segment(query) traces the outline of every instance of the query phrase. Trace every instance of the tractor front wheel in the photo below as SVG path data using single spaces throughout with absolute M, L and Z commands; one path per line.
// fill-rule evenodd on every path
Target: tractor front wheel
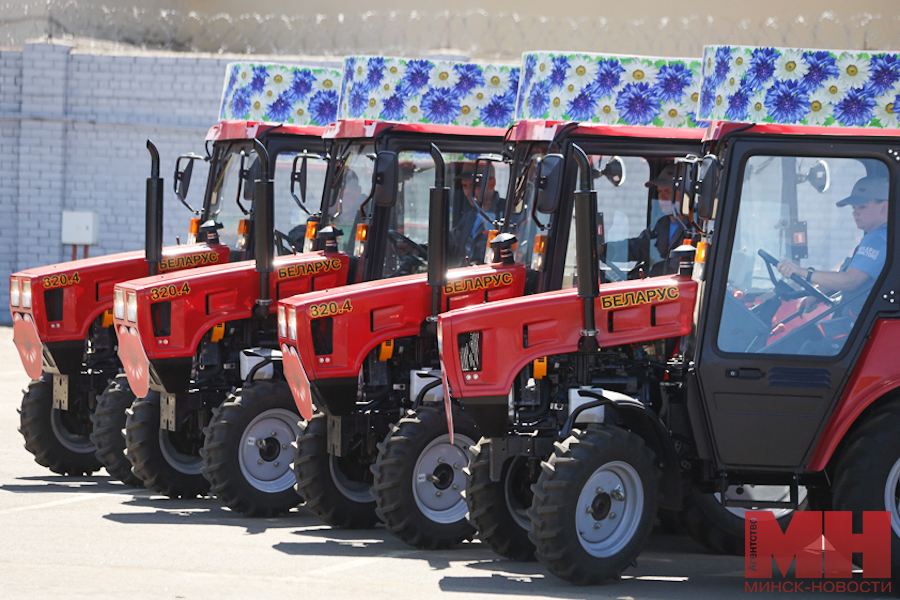
M 20 413 L 20 433 L 24 436 L 26 450 L 33 454 L 36 462 L 55 473 L 72 476 L 89 475 L 103 467 L 94 455 L 95 448 L 90 438 L 91 431 L 90 412 L 87 400 L 87 391 L 82 391 L 77 398 L 69 398 L 70 410 L 63 411 L 53 407 L 53 375 L 44 373 L 39 380 L 32 380 L 24 392 Z
M 371 490 L 372 480 L 369 455 L 359 444 L 351 448 L 348 456 L 340 457 L 329 454 L 327 443 L 327 417 L 323 414 L 317 414 L 308 422 L 306 427 L 293 444 L 295 453 L 292 467 L 297 480 L 296 491 L 306 502 L 305 507 L 330 526 L 352 529 L 373 528 L 379 521 L 376 512 L 376 504 Z
M 231 509 L 251 517 L 272 517 L 285 512 L 300 503 L 301 499 L 294 490 L 295 478 L 290 468 L 293 452 L 291 445 L 302 431 L 298 424 L 300 417 L 288 386 L 284 381 L 259 380 L 251 382 L 213 411 L 213 418 L 204 430 L 205 438 L 201 454 L 203 461 L 203 473 L 211 485 L 211 491 Z
M 135 396 L 128 383 L 126 375 L 120 373 L 97 398 L 97 405 L 91 416 L 93 431 L 90 437 L 95 447 L 95 455 L 110 475 L 131 486 L 143 488 L 143 481 L 133 473 L 131 463 L 125 454 L 126 445 L 123 431 L 126 425 L 126 412 L 134 402 Z
M 530 537 L 536 548 L 537 557 L 554 575 L 578 585 L 598 584 L 617 577 L 636 560 L 652 530 L 656 516 L 661 472 L 654 454 L 639 436 L 614 426 L 589 426 L 583 430 L 575 430 L 567 440 L 557 445 L 549 459 L 542 464 L 542 473 L 533 488 L 534 498 L 529 514 L 532 522 Z
M 189 427 L 183 427 L 180 431 L 174 432 L 160 428 L 160 402 L 158 393 L 151 392 L 146 398 L 135 401 L 127 413 L 125 432 L 126 454 L 136 475 L 143 480 L 146 487 L 160 494 L 175 498 L 191 498 L 207 495 L 210 483 L 202 476 L 202 460 L 198 453 L 202 443 Z
M 465 497 L 469 512 L 469 519 L 478 532 L 478 537 L 499 555 L 517 561 L 535 561 L 535 547 L 529 538 L 531 523 L 526 511 L 531 507 L 533 499 L 531 487 L 535 479 L 531 466 L 533 462 L 524 456 L 515 456 L 506 461 L 503 466 L 500 480 L 495 482 L 490 479 L 491 440 L 484 438 L 472 449 L 474 455 L 466 470 L 467 477 Z
M 465 487 L 464 469 L 470 458 L 469 448 L 479 436 L 475 424 L 465 413 L 454 407 L 454 443 L 450 444 L 444 405 L 422 405 L 417 412 L 411 412 L 392 427 L 384 442 L 379 445 L 378 459 L 372 469 L 374 476 L 373 492 L 378 508 L 378 514 L 395 536 L 414 547 L 426 549 L 440 549 L 453 547 L 474 536 L 475 530 L 466 519 L 467 508 L 461 494 Z

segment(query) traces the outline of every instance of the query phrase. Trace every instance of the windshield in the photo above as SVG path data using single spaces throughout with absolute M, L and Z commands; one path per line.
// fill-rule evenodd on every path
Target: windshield
M 833 355 L 839 353 L 874 283 L 884 267 L 887 241 L 887 170 L 881 161 L 866 159 L 757 155 L 749 158 L 744 167 L 737 222 L 728 261 L 726 298 L 717 345 L 724 351 L 788 354 Z M 878 195 L 884 195 L 885 201 L 877 202 Z
M 341 159 L 339 170 L 333 179 L 328 192 L 330 200 L 327 210 L 329 224 L 342 230 L 344 235 L 339 240 L 340 249 L 349 254 L 353 252 L 356 226 L 363 222 L 359 209 L 370 191 L 374 164 L 373 158 L 375 151 L 373 143 L 351 143 L 339 150 L 338 155 Z M 374 207 L 371 202 L 366 207 L 367 215 L 370 215 Z
M 274 221 L 277 239 L 281 235 L 281 240 L 275 239 L 276 253 L 283 254 L 292 249 L 287 247 L 285 237 L 299 253 L 303 248 L 308 214 L 298 204 L 291 192 L 291 176 L 295 158 L 303 152 L 287 151 L 278 153 L 275 160 L 274 187 Z M 314 214 L 320 209 L 322 194 L 326 177 L 327 161 L 307 158 L 306 210 Z M 302 200 L 299 182 L 294 184 L 294 194 Z M 297 161 L 297 170 L 300 171 L 302 159 Z
M 252 161 L 256 156 L 249 144 L 231 144 L 224 149 L 213 167 L 216 171 L 212 186 L 209 205 L 205 216 L 206 220 L 212 219 L 222 224 L 223 228 L 219 230 L 220 242 L 235 250 L 239 238 L 238 227 L 240 219 L 249 218 L 237 204 L 238 191 L 241 186 L 240 173 L 242 158 L 244 162 L 244 168 L 248 168 Z M 250 211 L 250 202 L 241 198 L 241 202 L 245 210 Z M 241 190 L 241 197 L 245 193 Z

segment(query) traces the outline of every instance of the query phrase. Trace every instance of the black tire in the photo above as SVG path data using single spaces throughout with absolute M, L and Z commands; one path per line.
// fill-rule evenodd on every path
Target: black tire
M 691 486 L 683 498 L 682 523 L 687 533 L 696 541 L 711 551 L 720 554 L 744 556 L 745 552 L 745 521 L 742 515 L 743 510 L 737 509 L 733 512 L 722 505 L 718 495 L 711 493 L 703 493 Z M 788 526 L 794 511 L 788 511 L 777 519 L 783 529 Z M 801 498 L 801 510 L 806 507 L 805 498 Z M 729 492 L 728 498 L 737 497 L 733 492 Z M 786 486 L 782 493 L 788 494 Z
M 296 491 L 306 502 L 305 507 L 327 524 L 336 527 L 355 529 L 373 528 L 378 522 L 375 501 L 371 494 L 371 473 L 362 460 L 352 457 L 337 458 L 329 455 L 327 447 L 327 417 L 317 413 L 309 422 L 294 444 L 295 455 L 292 467 L 297 480 Z
M 472 448 L 473 458 L 466 470 L 467 479 L 465 497 L 469 512 L 469 519 L 478 532 L 478 537 L 499 555 L 517 561 L 536 561 L 534 544 L 529 538 L 531 523 L 526 511 L 531 507 L 533 496 L 531 489 L 532 477 L 528 459 L 524 457 L 514 457 L 504 463 L 500 481 L 490 481 L 490 465 L 491 439 L 482 438 L 478 444 Z
M 136 399 L 128 383 L 126 375 L 120 374 L 110 382 L 102 394 L 97 396 L 97 405 L 91 416 L 93 431 L 90 437 L 95 447 L 95 455 L 110 475 L 130 486 L 144 488 L 143 481 L 133 473 L 131 463 L 125 454 L 126 443 L 123 433 L 126 423 L 126 411 Z
M 207 495 L 210 483 L 202 476 L 202 460 L 199 456 L 199 444 L 189 439 L 186 431 L 172 432 L 160 429 L 160 402 L 158 393 L 151 392 L 147 397 L 134 402 L 126 412 L 127 416 L 125 429 L 126 453 L 134 472 L 144 483 L 145 487 L 160 494 L 174 498 L 191 498 Z
M 409 411 L 405 417 L 392 427 L 384 442 L 378 445 L 379 453 L 372 470 L 374 477 L 372 492 L 377 506 L 377 514 L 394 535 L 411 546 L 424 549 L 442 549 L 454 547 L 474 536 L 476 530 L 466 519 L 467 507 L 461 494 L 465 487 L 465 477 L 463 470 L 470 458 L 469 448 L 479 436 L 477 428 L 469 416 L 454 405 L 454 444 L 450 445 L 445 408 L 441 405 L 421 405 L 417 412 Z
M 272 517 L 287 511 L 302 501 L 294 489 L 295 479 L 290 467 L 293 457 L 292 444 L 301 431 L 298 423 L 300 416 L 287 383 L 283 381 L 256 380 L 245 386 L 236 394 L 232 394 L 222 406 L 214 409 L 212 419 L 204 431 L 204 445 L 200 452 L 203 459 L 203 474 L 210 483 L 211 491 L 231 509 L 251 517 Z
M 36 462 L 58 474 L 72 476 L 90 475 L 103 467 L 94 455 L 94 446 L 90 439 L 91 428 L 86 399 L 70 399 L 71 411 L 63 411 L 53 408 L 53 375 L 44 373 L 40 379 L 31 381 L 23 394 L 22 404 L 19 410 L 20 418 L 19 432 L 24 436 L 26 450 L 33 454 Z
M 536 548 L 536 556 L 554 575 L 577 585 L 597 584 L 618 577 L 625 569 L 634 564 L 652 530 L 656 518 L 659 481 L 661 474 L 655 455 L 639 436 L 613 426 L 589 426 L 583 430 L 576 429 L 568 439 L 558 444 L 549 459 L 542 463 L 542 472 L 534 488 L 534 501 L 529 513 L 532 523 L 530 537 Z
M 891 539 L 891 557 L 892 577 L 896 584 L 900 578 L 900 539 L 898 533 L 900 490 L 900 438 L 897 434 L 900 429 L 900 401 L 895 400 L 873 412 L 848 438 L 845 447 L 837 458 L 833 488 L 833 502 L 835 511 L 852 511 L 854 531 L 863 531 L 862 518 L 864 511 L 890 511 L 892 530 Z M 866 578 L 874 575 L 864 572 Z

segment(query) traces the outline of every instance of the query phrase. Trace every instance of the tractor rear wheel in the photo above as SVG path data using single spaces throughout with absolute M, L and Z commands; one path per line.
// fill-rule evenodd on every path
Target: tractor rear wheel
M 748 509 L 726 507 L 722 506 L 719 493 L 702 493 L 692 486 L 684 498 L 684 504 L 681 515 L 684 528 L 691 537 L 709 550 L 720 554 L 745 555 L 745 514 Z M 790 496 L 789 486 L 763 486 L 737 485 L 728 487 L 727 498 L 767 500 L 787 500 Z M 773 509 L 782 528 L 787 527 L 795 511 L 789 509 Z M 800 487 L 800 495 L 801 507 L 805 499 L 805 488 Z
M 465 477 L 463 471 L 471 456 L 469 448 L 479 436 L 475 423 L 464 413 L 454 406 L 454 443 L 450 443 L 444 406 L 431 404 L 421 406 L 394 425 L 383 443 L 378 445 L 379 453 L 372 471 L 375 477 L 372 492 L 378 508 L 378 515 L 393 534 L 411 546 L 426 549 L 440 549 L 454 547 L 474 536 L 475 530 L 466 519 L 467 508 L 461 493 L 465 488 Z
M 32 380 L 24 392 L 20 413 L 20 433 L 24 436 L 26 450 L 33 454 L 36 462 L 55 473 L 72 476 L 90 475 L 101 468 L 101 464 L 94 455 L 95 448 L 90 438 L 91 431 L 90 410 L 87 399 L 87 391 L 81 391 L 78 398 L 69 398 L 69 410 L 64 411 L 53 407 L 53 375 L 44 373 L 39 380 Z
M 95 447 L 95 455 L 110 475 L 131 486 L 143 488 L 143 481 L 132 472 L 132 465 L 125 453 L 126 444 L 123 433 L 126 423 L 126 410 L 130 408 L 136 398 L 128 383 L 126 375 L 120 373 L 109 384 L 102 394 L 97 396 L 97 405 L 91 416 L 93 427 L 91 439 Z
M 549 459 L 542 463 L 542 473 L 533 488 L 534 498 L 529 514 L 532 522 L 530 537 L 536 548 L 536 556 L 554 575 L 578 585 L 597 584 L 617 577 L 636 560 L 652 530 L 656 516 L 661 473 L 654 454 L 640 437 L 617 427 L 589 425 L 584 431 L 576 429 L 568 439 L 557 445 Z
M 854 531 L 863 531 L 862 522 L 864 511 L 889 511 L 892 531 L 891 540 L 891 567 L 895 582 L 900 576 L 900 438 L 897 434 L 900 429 L 900 401 L 894 401 L 876 410 L 847 438 L 845 446 L 838 458 L 832 490 L 834 511 L 852 511 Z M 868 573 L 863 573 L 867 577 L 874 577 Z
M 211 485 L 211 491 L 231 509 L 251 517 L 272 517 L 287 511 L 302 501 L 294 489 L 295 478 L 290 468 L 293 452 L 291 445 L 302 431 L 298 424 L 300 417 L 288 386 L 284 381 L 257 380 L 248 384 L 213 411 L 213 417 L 204 431 L 205 436 L 204 445 L 200 452 L 203 459 L 203 474 Z
M 517 561 L 535 561 L 535 547 L 529 538 L 531 523 L 526 511 L 531 507 L 533 498 L 531 486 L 534 482 L 530 460 L 522 456 L 513 457 L 504 463 L 499 482 L 490 481 L 490 465 L 491 439 L 482 438 L 472 449 L 474 455 L 465 471 L 467 476 L 465 498 L 469 513 L 469 519 L 478 532 L 478 537 L 499 555 Z
M 293 444 L 295 453 L 292 467 L 297 480 L 296 491 L 306 502 L 305 507 L 327 524 L 336 527 L 355 529 L 373 528 L 379 521 L 376 512 L 376 504 L 371 492 L 372 480 L 368 455 L 359 447 L 352 449 L 349 456 L 339 457 L 329 454 L 327 443 L 327 417 L 323 414 L 317 414 L 308 422 L 306 427 Z
M 186 427 L 176 433 L 160 428 L 160 402 L 158 393 L 151 392 L 146 398 L 135 401 L 127 413 L 125 432 L 126 454 L 136 475 L 143 480 L 146 487 L 160 494 L 175 498 L 191 498 L 207 495 L 210 483 L 202 476 L 202 460 L 198 453 L 202 441 Z

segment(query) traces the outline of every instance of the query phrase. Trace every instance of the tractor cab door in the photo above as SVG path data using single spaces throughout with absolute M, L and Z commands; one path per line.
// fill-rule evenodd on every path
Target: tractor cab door
M 706 293 L 699 314 L 696 374 L 705 421 L 695 413 L 693 424 L 696 436 L 709 442 L 719 469 L 765 467 L 799 471 L 807 464 L 815 443 L 839 398 L 842 389 L 878 313 L 897 308 L 882 297 L 897 279 L 898 263 L 893 259 L 898 171 L 885 146 L 855 142 L 810 143 L 801 139 L 766 140 L 748 137 L 733 142 L 727 159 L 727 186 L 716 217 L 712 263 L 707 265 Z M 798 266 L 793 279 L 784 279 L 777 266 L 789 262 Z M 867 197 L 889 198 L 890 202 L 870 202 Z

